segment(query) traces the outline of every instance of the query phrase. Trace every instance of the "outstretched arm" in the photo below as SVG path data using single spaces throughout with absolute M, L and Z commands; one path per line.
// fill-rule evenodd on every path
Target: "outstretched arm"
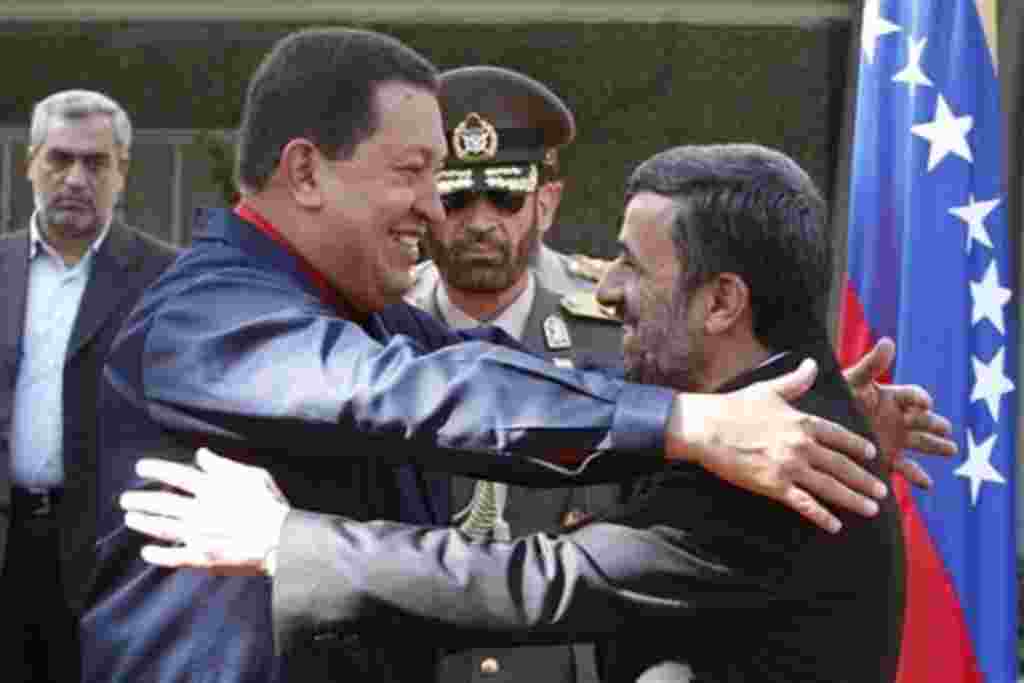
M 348 437 L 353 430 L 376 437 L 381 445 L 371 456 L 415 461 L 427 468 L 534 485 L 597 483 L 593 477 L 580 478 L 599 460 L 606 482 L 658 469 L 668 461 L 689 461 L 756 493 L 778 500 L 827 530 L 838 530 L 838 519 L 828 508 L 874 514 L 873 498 L 884 495 L 882 483 L 859 464 L 874 450 L 868 441 L 839 426 L 797 411 L 788 403 L 812 385 L 814 362 L 776 381 L 717 396 L 678 394 L 665 388 L 618 381 L 605 375 L 561 369 L 543 359 L 482 341 L 468 343 L 426 315 L 398 305 L 388 323 L 371 321 L 366 329 L 331 315 L 316 301 L 296 302 L 291 290 L 264 274 L 260 279 L 227 272 L 187 285 L 186 291 L 154 298 L 133 320 L 106 370 L 110 388 L 144 409 L 167 430 L 187 433 L 194 443 L 205 438 L 280 447 L 298 458 L 369 457 L 362 449 L 295 449 L 294 444 L 320 435 L 328 440 Z M 258 293 L 244 307 L 217 305 L 221 296 L 232 298 L 241 286 Z

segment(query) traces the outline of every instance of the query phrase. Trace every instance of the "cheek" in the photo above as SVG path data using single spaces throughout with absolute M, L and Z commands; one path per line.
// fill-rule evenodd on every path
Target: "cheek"
M 34 189 L 38 193 L 49 194 L 53 192 L 59 183 L 53 174 L 42 172 L 37 172 L 30 175 L 29 177 Z
M 117 173 L 96 178 L 92 184 L 95 189 L 96 200 L 99 205 L 112 205 L 123 190 L 125 185 L 125 177 Z
M 377 207 L 378 213 L 382 213 L 400 215 L 409 212 L 415 202 L 417 194 L 410 188 L 391 188 L 375 196 L 370 196 L 369 201 L 374 203 Z

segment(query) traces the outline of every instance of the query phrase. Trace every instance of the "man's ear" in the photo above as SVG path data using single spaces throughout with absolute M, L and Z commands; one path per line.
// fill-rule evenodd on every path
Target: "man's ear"
M 538 217 L 538 229 L 542 236 L 552 225 L 561 201 L 565 181 L 559 179 L 545 182 L 536 189 Z
M 323 171 L 324 160 L 314 144 L 306 139 L 297 138 L 289 141 L 282 150 L 276 174 L 296 202 L 305 208 L 314 209 L 320 208 L 324 201 L 324 195 L 319 176 Z
M 738 274 L 727 272 L 716 275 L 712 280 L 701 287 L 705 297 L 703 304 L 707 308 L 704 322 L 705 332 L 710 335 L 720 335 L 728 332 L 751 317 L 750 300 L 750 291 L 745 281 Z

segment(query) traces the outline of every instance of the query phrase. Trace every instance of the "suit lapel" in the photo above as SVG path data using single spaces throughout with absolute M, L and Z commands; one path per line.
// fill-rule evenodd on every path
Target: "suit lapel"
M 1 368 L 12 371 L 19 352 L 24 323 L 27 282 L 29 241 L 27 231 L 22 231 L 0 242 L 2 249 L 0 253 L 0 282 L 5 283 L 5 292 L 3 308 L 3 326 L 0 341 L 0 351 L 3 355 L 0 359 L 5 365 L 12 364 L 10 368 Z
M 0 304 L 2 308 L 2 327 L 0 331 L 0 430 L 7 430 L 10 425 L 24 320 L 27 285 L 28 253 L 29 240 L 25 230 L 0 241 L 0 280 L 5 286 L 4 304 Z M 0 501 L 8 503 L 10 484 L 10 457 L 2 457 L 0 461 Z M 6 456 L 10 453 L 6 446 L 0 453 Z
M 121 280 L 124 273 L 138 268 L 141 256 L 136 238 L 128 229 L 115 222 L 98 252 L 94 256 L 91 274 L 85 289 L 69 343 L 66 357 L 71 358 L 88 343 L 107 318 L 116 308 L 122 297 L 130 293 Z

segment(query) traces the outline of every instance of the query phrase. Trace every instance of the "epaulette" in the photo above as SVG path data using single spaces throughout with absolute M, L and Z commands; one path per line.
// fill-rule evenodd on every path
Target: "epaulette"
M 598 302 L 594 293 L 581 291 L 565 295 L 560 302 L 561 308 L 569 314 L 575 317 L 593 319 L 608 323 L 621 323 L 613 311 L 603 306 Z
M 595 282 L 599 282 L 612 262 L 606 260 L 577 253 L 568 255 L 568 268 L 571 274 L 577 277 Z

